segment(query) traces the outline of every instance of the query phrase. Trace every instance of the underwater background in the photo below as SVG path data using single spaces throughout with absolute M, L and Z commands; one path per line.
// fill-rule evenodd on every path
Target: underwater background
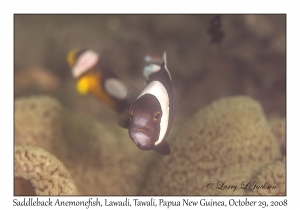
M 208 31 L 216 15 L 14 15 L 14 88 L 15 110 L 15 194 L 60 195 L 174 195 L 243 195 L 252 193 L 256 195 L 285 195 L 285 127 L 286 105 L 286 15 L 219 15 L 225 37 L 218 42 L 212 42 L 212 37 Z M 66 61 L 67 54 L 73 47 L 84 47 L 95 51 L 105 58 L 116 74 L 128 85 L 133 84 L 141 90 L 144 86 L 143 69 L 145 65 L 144 56 L 148 53 L 155 53 L 161 56 L 166 50 L 168 67 L 178 96 L 177 114 L 168 140 L 171 148 L 171 156 L 163 157 L 153 151 L 147 152 L 138 150 L 130 139 L 127 131 L 117 126 L 118 115 L 115 111 L 91 95 L 81 96 L 76 91 L 76 82 Z M 207 181 L 223 180 L 237 186 L 244 180 L 270 180 L 269 175 L 275 180 L 265 183 L 277 183 L 277 190 L 247 191 L 218 190 L 218 183 L 214 189 L 207 189 Z M 49 173 L 35 158 L 40 156 L 47 157 L 47 166 L 54 164 Z M 204 154 L 210 146 L 214 147 L 210 153 Z M 36 175 L 38 171 L 46 171 L 41 175 Z M 62 175 L 52 176 L 58 171 Z M 40 183 L 36 177 L 43 177 Z M 274 174 L 278 173 L 278 177 L 274 178 Z

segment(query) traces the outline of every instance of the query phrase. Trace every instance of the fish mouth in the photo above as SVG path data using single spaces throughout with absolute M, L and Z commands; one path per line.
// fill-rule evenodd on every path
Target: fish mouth
M 138 133 L 142 133 L 146 135 L 147 137 L 151 137 L 151 133 L 152 133 L 150 128 L 146 126 L 136 125 L 138 124 L 133 124 L 132 127 L 132 131 Z

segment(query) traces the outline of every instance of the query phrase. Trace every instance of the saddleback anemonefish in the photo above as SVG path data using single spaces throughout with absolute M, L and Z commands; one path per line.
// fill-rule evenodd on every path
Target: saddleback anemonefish
M 122 114 L 119 120 L 119 125 L 124 128 L 128 129 L 130 137 L 140 150 L 154 150 L 163 155 L 167 155 L 170 154 L 170 149 L 166 139 L 170 131 L 175 115 L 177 103 L 177 95 L 172 85 L 172 79 L 166 65 L 166 53 L 164 53 L 162 64 L 159 66 L 157 65 L 152 68 L 144 68 L 144 75 L 147 80 L 147 84 L 141 92 L 133 87 L 129 87 L 127 95 L 127 109 Z
M 105 61 L 105 60 L 92 50 L 82 49 L 77 48 L 72 50 L 68 53 L 67 60 L 69 65 L 72 69 L 72 74 L 75 79 L 77 79 L 77 91 L 81 94 L 85 95 L 90 93 L 120 113 L 126 109 L 127 99 L 127 92 L 128 88 L 115 74 L 109 66 Z

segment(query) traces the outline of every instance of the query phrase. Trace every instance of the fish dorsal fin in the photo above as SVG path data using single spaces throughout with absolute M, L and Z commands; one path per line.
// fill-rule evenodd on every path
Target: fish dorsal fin
M 165 51 L 163 54 L 163 62 L 165 65 L 166 67 L 167 63 L 167 59 L 166 61 L 167 56 Z
M 169 155 L 170 153 L 170 148 L 166 140 L 164 139 L 159 145 L 155 146 L 154 150 L 160 154 L 163 155 Z
M 124 128 L 127 129 L 129 128 L 129 122 L 130 118 L 128 113 L 128 109 L 125 109 L 121 114 L 119 118 L 118 124 L 119 126 Z
M 167 68 L 167 60 L 166 56 L 167 58 L 166 52 L 164 52 L 163 57 L 163 61 L 161 65 L 162 68 L 160 69 L 165 69 L 167 72 L 169 76 L 170 80 L 172 80 L 171 74 L 170 73 L 168 69 Z

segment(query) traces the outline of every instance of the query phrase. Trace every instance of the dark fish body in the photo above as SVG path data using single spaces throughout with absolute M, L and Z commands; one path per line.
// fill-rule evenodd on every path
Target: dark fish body
M 93 95 L 120 113 L 127 108 L 127 86 L 123 84 L 123 83 L 106 63 L 105 60 L 96 53 L 90 50 L 82 49 L 75 49 L 70 51 L 67 58 L 69 65 L 72 69 L 72 73 L 73 77 L 77 80 L 77 92 L 84 95 L 89 93 Z
M 129 129 L 129 135 L 133 142 L 142 150 L 154 150 L 163 155 L 167 155 L 170 154 L 170 149 L 166 140 L 171 128 L 174 118 L 176 110 L 177 98 L 176 93 L 172 85 L 172 81 L 171 76 L 166 66 L 166 56 L 164 53 L 164 60 L 160 67 L 160 69 L 148 75 L 147 84 L 141 92 L 132 87 L 128 90 L 128 110 L 123 113 L 119 121 L 119 126 Z

